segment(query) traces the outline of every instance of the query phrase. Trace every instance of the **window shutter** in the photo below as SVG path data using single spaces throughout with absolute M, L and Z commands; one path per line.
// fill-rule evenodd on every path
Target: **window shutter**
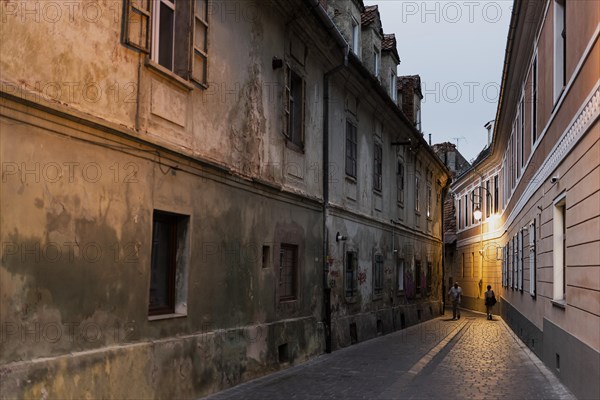
M 191 46 L 193 29 L 191 28 L 193 9 L 193 4 L 189 1 L 176 2 L 175 29 L 174 58 L 174 72 L 186 80 L 190 78 L 191 64 L 189 55 Z
M 192 25 L 193 41 L 192 61 L 191 59 L 192 69 L 191 78 L 196 82 L 203 85 L 207 85 L 208 73 L 207 69 L 208 45 L 208 0 L 194 0 L 194 9 Z
M 123 37 L 125 44 L 133 47 L 145 53 L 150 53 L 150 25 L 151 21 L 150 0 L 125 0 L 124 19 L 124 32 Z

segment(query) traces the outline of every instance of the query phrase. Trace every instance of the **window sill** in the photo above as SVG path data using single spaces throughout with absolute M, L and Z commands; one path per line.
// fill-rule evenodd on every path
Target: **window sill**
M 297 301 L 297 298 L 293 297 L 295 298 L 283 298 L 279 299 L 279 303 L 282 304 L 284 303 L 287 304 L 293 303 Z
M 168 314 L 154 315 L 149 315 L 148 317 L 148 321 L 152 321 L 169 319 L 182 318 L 187 317 L 187 314 L 173 313 Z
M 345 177 L 346 181 L 350 182 L 348 183 L 356 184 L 357 182 L 357 181 L 356 177 L 353 177 L 349 175 L 346 175 Z
M 566 308 L 566 299 L 562 299 L 560 300 L 551 300 L 552 305 L 555 307 L 565 310 Z
M 286 136 L 284 134 L 285 139 L 286 147 L 296 152 L 303 154 L 305 153 L 304 148 L 302 145 L 299 145 L 295 143 Z
M 148 57 L 146 57 L 145 62 L 145 66 L 151 71 L 162 77 L 167 79 L 175 84 L 182 89 L 189 91 L 193 90 L 195 87 L 195 85 L 188 81 L 182 78 L 166 68 L 153 61 Z

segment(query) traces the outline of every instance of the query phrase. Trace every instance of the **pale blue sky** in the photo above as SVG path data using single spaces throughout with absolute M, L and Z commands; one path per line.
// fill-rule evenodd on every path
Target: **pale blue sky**
M 448 141 L 458 143 L 459 149 L 467 160 L 474 159 L 487 143 L 487 133 L 483 126 L 495 117 L 509 23 L 513 5 L 512 1 L 450 1 L 364 0 L 365 5 L 378 4 L 385 33 L 395 33 L 398 44 L 397 48 L 401 61 L 398 71 L 399 75 L 421 75 L 424 98 L 422 109 L 422 126 L 426 140 L 431 132 L 433 143 Z

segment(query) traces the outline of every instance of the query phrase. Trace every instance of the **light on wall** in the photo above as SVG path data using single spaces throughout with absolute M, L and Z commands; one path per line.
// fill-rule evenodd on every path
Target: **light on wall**
M 476 208 L 473 212 L 473 214 L 474 218 L 478 221 L 480 221 L 482 217 L 482 211 L 478 208 L 480 207 L 476 207 Z
M 336 242 L 343 241 L 347 240 L 347 237 L 340 234 L 340 232 L 337 232 L 336 235 Z

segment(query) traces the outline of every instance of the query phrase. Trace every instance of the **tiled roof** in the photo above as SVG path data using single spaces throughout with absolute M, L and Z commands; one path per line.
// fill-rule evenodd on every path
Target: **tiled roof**
M 375 18 L 379 13 L 377 4 L 372 6 L 366 6 L 364 10 L 361 15 L 361 24 L 362 26 L 366 26 L 373 22 Z
M 385 51 L 392 51 L 395 56 L 399 61 L 399 56 L 397 50 L 397 42 L 395 36 L 395 34 L 385 34 L 383 35 L 382 44 L 382 50 Z
M 408 76 L 399 76 L 397 82 L 397 86 L 399 89 L 405 87 L 412 86 L 415 91 L 416 92 L 420 94 L 421 94 L 421 80 L 419 75 L 410 75 Z

